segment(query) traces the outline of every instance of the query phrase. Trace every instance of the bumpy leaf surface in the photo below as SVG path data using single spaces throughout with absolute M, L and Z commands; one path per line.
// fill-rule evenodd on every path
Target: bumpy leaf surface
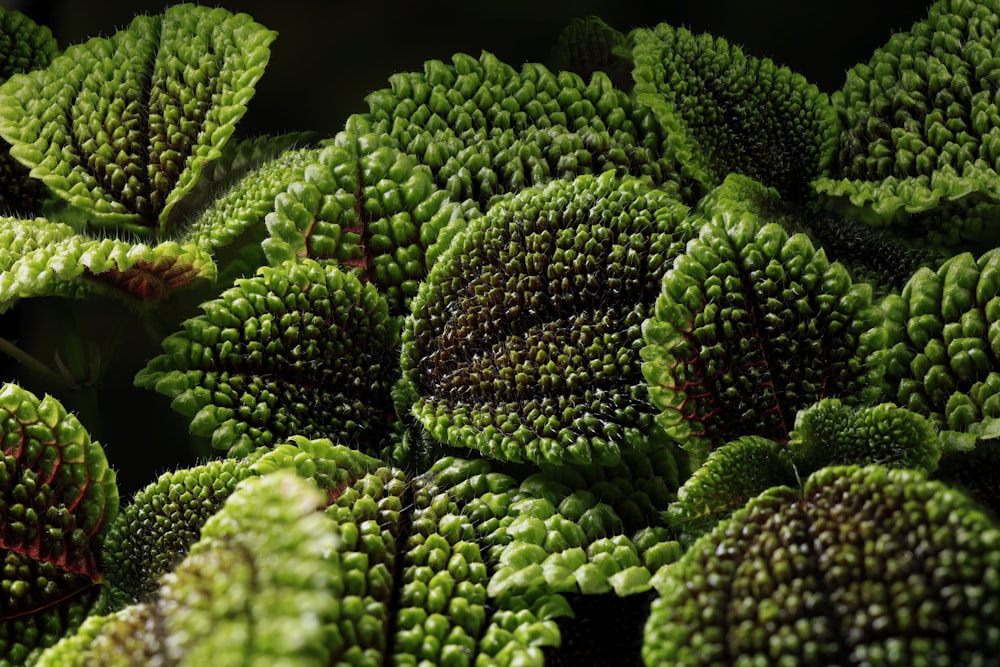
M 413 413 L 435 439 L 453 446 L 475 448 L 502 460 L 616 464 L 623 448 L 645 448 L 660 437 L 642 383 L 638 352 L 641 342 L 640 326 L 651 308 L 663 271 L 695 233 L 684 206 L 635 178 L 620 182 L 610 173 L 599 176 L 588 175 L 527 190 L 493 207 L 483 217 L 472 220 L 434 268 L 418 294 L 404 332 L 402 361 L 404 378 L 412 390 Z
M 861 465 L 876 464 L 888 467 L 911 468 L 933 473 L 941 456 L 941 442 L 930 421 L 916 413 L 890 403 L 850 408 L 838 399 L 824 399 L 799 412 L 788 441 L 788 450 L 795 463 L 800 475 L 806 475 L 825 466 L 834 465 Z
M 140 666 L 154 664 L 185 666 L 211 664 L 232 667 L 279 664 L 297 667 L 321 667 L 330 663 L 325 625 L 337 617 L 342 586 L 335 525 L 318 510 L 325 506 L 325 496 L 315 485 L 288 470 L 245 480 L 203 527 L 201 537 L 177 568 L 164 577 L 155 602 L 127 607 L 111 615 L 90 617 L 78 634 L 69 637 L 39 656 L 39 667 L 90 665 Z
M 590 16 L 583 18 L 573 18 L 560 33 L 551 51 L 548 62 L 551 69 L 555 71 L 569 70 L 586 79 L 591 77 L 596 70 L 606 73 L 617 88 L 628 91 L 633 84 L 631 79 L 632 61 L 631 51 L 632 47 L 629 37 L 609 25 L 597 16 Z
M 757 497 L 694 544 L 679 561 L 662 569 L 653 580 L 662 596 L 652 604 L 643 653 L 646 664 L 697 665 L 765 664 L 826 665 L 830 664 L 913 665 L 987 665 L 994 661 L 1000 644 L 1000 527 L 962 494 L 915 471 L 872 466 L 823 468 L 809 478 L 801 491 L 779 486 Z
M 184 321 L 182 330 L 164 340 L 164 354 L 152 360 L 135 378 L 136 384 L 170 396 L 174 409 L 192 418 L 191 429 L 195 434 L 211 437 L 214 448 L 242 456 L 257 447 L 277 443 L 292 435 L 329 439 L 377 449 L 388 430 L 389 387 L 395 379 L 396 362 L 392 355 L 398 348 L 399 322 L 389 317 L 386 299 L 370 284 L 362 284 L 356 276 L 310 259 L 274 267 L 261 267 L 257 276 L 240 280 L 217 299 L 202 304 L 203 315 Z
M 706 164 L 707 176 L 720 180 L 732 172 L 745 174 L 779 190 L 786 197 L 795 201 L 806 196 L 808 182 L 827 169 L 836 141 L 835 115 L 828 96 L 800 75 L 765 58 L 748 57 L 736 46 L 707 34 L 696 35 L 687 30 L 662 23 L 653 27 L 632 30 L 636 98 L 662 115 L 678 115 L 697 144 L 697 158 Z M 709 188 L 718 181 L 705 183 Z
M 864 334 L 878 321 L 871 303 L 871 287 L 864 283 L 854 284 L 842 265 L 828 261 L 822 249 L 816 250 L 804 234 L 789 235 L 780 225 L 763 222 L 749 212 L 720 209 L 666 271 L 654 314 L 644 328 L 643 370 L 652 402 L 660 409 L 659 422 L 698 460 L 713 448 L 744 435 L 757 435 L 781 442 L 786 441 L 797 411 L 826 396 L 842 397 L 846 401 L 858 401 L 871 391 Z
M 83 214 L 84 224 L 123 226 L 133 232 L 170 229 L 172 209 L 197 183 L 203 166 L 219 157 L 245 107 L 269 57 L 269 45 L 275 35 L 242 14 L 188 5 L 177 5 L 156 16 L 141 16 L 110 38 L 95 38 L 67 49 L 46 68 L 10 78 L 0 89 L 0 135 L 12 144 L 11 153 L 32 169 L 32 174 Z
M 760 436 L 748 435 L 729 442 L 712 451 L 702 465 L 698 467 L 677 491 L 677 500 L 668 507 L 666 514 L 667 523 L 687 544 L 742 507 L 752 498 L 775 486 L 797 484 L 798 476 L 793 461 L 784 445 Z
M 870 364 L 882 371 L 879 378 L 888 400 L 925 416 L 939 429 L 992 437 L 1000 414 L 1000 372 L 997 353 L 1000 347 L 1000 251 L 990 251 L 977 258 L 968 253 L 953 256 L 935 271 L 925 268 L 915 273 L 900 295 L 889 295 L 881 305 L 886 317 L 879 328 Z
M 971 0 L 939 0 L 931 5 L 926 16 L 908 31 L 896 33 L 865 62 L 848 71 L 843 89 L 832 97 L 843 128 L 834 176 L 817 181 L 818 190 L 866 211 L 868 219 L 914 237 L 953 247 L 976 240 L 996 237 L 995 212 L 1000 196 L 997 176 L 1000 157 L 1000 111 L 994 97 L 1000 74 L 995 45 L 1000 16 L 996 3 Z
M 680 553 L 680 546 L 668 539 L 650 543 L 650 537 L 665 538 L 666 531 L 660 513 L 673 498 L 676 485 L 676 465 L 668 452 L 660 450 L 651 456 L 636 452 L 626 453 L 619 465 L 608 468 L 596 466 L 565 466 L 530 475 L 520 484 L 521 499 L 510 507 L 516 516 L 504 530 L 510 541 L 493 551 L 491 559 L 498 562 L 487 589 L 492 597 L 512 594 L 531 598 L 540 590 L 548 593 L 596 595 L 613 591 L 621 597 L 648 591 L 650 577 L 658 568 Z
M 96 585 L 101 579 L 97 561 L 102 532 L 118 511 L 118 498 L 114 472 L 109 467 L 100 444 L 91 440 L 84 427 L 51 396 L 41 399 L 11 383 L 0 388 L 0 431 L 4 456 L 0 470 L 0 557 L 4 561 L 0 586 L 0 660 L 15 663 L 33 650 L 55 642 L 61 633 L 71 629 L 96 602 Z
M 240 481 L 249 476 L 251 461 L 244 459 L 224 459 L 192 468 L 166 473 L 137 493 L 123 509 L 109 528 L 105 538 L 101 562 L 103 575 L 113 589 L 113 604 L 120 605 L 150 601 L 159 589 L 162 577 L 173 569 L 186 555 L 191 545 L 198 539 L 205 521 L 218 511 Z
M 12 75 L 46 67 L 58 53 L 58 46 L 49 28 L 37 24 L 26 15 L 16 10 L 0 9 L 0 83 Z M 46 191 L 40 182 L 30 177 L 28 169 L 9 154 L 10 144 L 0 139 L 0 210 L 7 212 L 16 212 L 21 215 L 30 215 L 38 213 Z
M 611 171 L 620 176 L 646 176 L 669 193 L 689 203 L 701 195 L 699 183 L 689 172 L 692 161 L 687 137 L 672 125 L 665 125 L 645 107 L 635 104 L 625 92 L 615 88 L 606 74 L 597 71 L 588 81 L 569 71 L 555 73 L 539 64 L 527 63 L 518 71 L 485 51 L 478 59 L 466 54 L 455 54 L 450 64 L 435 60 L 426 61 L 423 72 L 397 73 L 390 78 L 390 88 L 377 91 L 367 97 L 373 131 L 391 138 L 401 149 L 430 167 L 438 184 L 455 201 L 473 200 L 484 212 L 494 197 L 501 197 L 533 185 L 583 174 Z
M 312 151 L 302 177 L 291 181 L 274 203 L 274 212 L 267 216 L 268 237 L 262 244 L 267 260 L 274 265 L 303 257 L 355 272 L 362 280 L 376 285 L 389 301 L 393 316 L 408 313 L 409 303 L 428 270 L 466 220 L 461 207 L 448 201 L 448 194 L 438 188 L 428 167 L 412 156 L 400 152 L 389 138 L 374 132 L 363 116 L 351 116 L 346 127 L 325 148 Z
M 871 226 L 860 221 L 810 204 L 803 205 L 783 200 L 776 189 L 767 187 L 744 175 L 732 173 L 728 175 L 719 186 L 715 188 L 698 203 L 697 210 L 710 216 L 717 211 L 726 211 L 731 214 L 746 211 L 766 222 L 778 223 L 789 233 L 806 233 L 817 248 L 822 248 L 829 259 L 846 266 L 854 282 L 866 282 L 872 285 L 873 294 L 883 295 L 889 292 L 898 292 L 915 271 L 922 266 L 936 267 L 951 254 L 931 248 L 918 248 L 910 241 L 897 236 L 886 229 Z
M 158 298 L 200 280 L 210 280 L 216 276 L 216 268 L 210 253 L 194 245 L 168 241 L 153 246 L 108 238 L 99 239 L 76 233 L 69 225 L 44 219 L 24 220 L 0 218 L 0 237 L 9 242 L 0 253 L 0 310 L 7 310 L 20 298 L 40 296 L 78 296 L 100 294 L 110 294 L 142 300 Z

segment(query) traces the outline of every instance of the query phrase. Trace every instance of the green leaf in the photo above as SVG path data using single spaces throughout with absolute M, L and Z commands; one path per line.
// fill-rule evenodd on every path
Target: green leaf
M 899 291 L 914 272 L 922 266 L 935 267 L 950 255 L 934 249 L 916 247 L 911 241 L 901 238 L 884 228 L 874 227 L 844 215 L 822 209 L 810 203 L 804 205 L 783 201 L 775 188 L 768 188 L 747 176 L 731 172 L 720 185 L 699 201 L 697 210 L 710 217 L 722 211 L 732 215 L 745 211 L 757 217 L 762 221 L 778 223 L 790 234 L 802 232 L 808 235 L 816 247 L 821 247 L 829 259 L 840 263 L 848 269 L 854 282 L 866 282 L 872 285 L 874 295 L 880 295 Z
M 828 96 L 800 75 L 765 58 L 747 57 L 740 48 L 710 34 L 696 35 L 687 30 L 662 23 L 650 28 L 638 28 L 629 33 L 633 41 L 635 93 L 639 102 L 649 105 L 660 118 L 679 117 L 696 144 L 696 160 L 706 166 L 704 172 L 723 176 L 733 172 L 749 176 L 780 191 L 783 197 L 800 201 L 807 195 L 809 182 L 827 169 L 836 145 L 838 125 Z
M 440 189 L 445 190 L 454 202 L 472 201 L 483 212 L 499 198 L 558 179 L 610 171 L 619 176 L 644 176 L 672 196 L 688 203 L 701 195 L 700 187 L 686 172 L 686 154 L 675 154 L 675 148 L 688 146 L 688 141 L 679 141 L 672 128 L 661 125 L 657 116 L 615 86 L 604 72 L 595 72 L 588 80 L 570 71 L 554 72 L 537 63 L 527 63 L 518 71 L 486 51 L 478 58 L 462 53 L 453 55 L 449 64 L 435 59 L 426 62 L 422 72 L 400 72 L 389 78 L 390 88 L 375 91 L 366 98 L 372 130 L 398 143 L 398 148 L 430 168 Z
M 826 398 L 798 413 L 788 443 L 788 450 L 802 476 L 829 465 L 861 465 L 876 464 L 888 467 L 913 468 L 933 473 L 942 454 L 942 445 L 930 421 L 918 414 L 889 403 L 851 408 L 845 405 L 838 399 Z
M 110 470 L 101 445 L 91 440 L 85 428 L 51 396 L 41 399 L 11 383 L 0 388 L 0 433 L 3 439 L 3 461 L 0 467 L 0 556 L 3 560 L 3 578 L 0 582 L 0 622 L 3 626 L 0 660 L 7 660 L 58 640 L 52 632 L 70 630 L 95 602 L 96 586 L 103 578 L 97 559 L 103 533 L 118 512 L 118 496 L 114 470 Z M 26 632 L 17 636 L 17 627 Z
M 474 448 L 501 460 L 616 464 L 624 450 L 665 445 L 642 386 L 638 354 L 642 324 L 653 303 L 661 274 L 695 232 L 685 206 L 636 179 L 619 180 L 610 172 L 525 190 L 472 220 L 433 269 L 417 295 L 403 336 L 403 380 L 413 388 L 413 413 L 435 440 L 453 446 Z
M 377 452 L 389 434 L 390 387 L 396 376 L 399 322 L 389 315 L 387 302 L 372 284 L 364 284 L 354 275 L 310 259 L 274 267 L 262 267 L 255 277 L 240 280 L 218 298 L 202 304 L 203 315 L 184 321 L 182 330 L 163 340 L 164 351 L 135 376 L 135 385 L 159 391 L 174 399 L 173 407 L 192 419 L 191 432 L 211 437 L 214 448 L 243 456 L 257 447 L 278 444 L 291 435 L 329 439 Z
M 58 53 L 58 46 L 48 27 L 38 25 L 26 15 L 16 10 L 0 9 L 0 82 L 17 73 L 21 73 L 47 66 Z M 30 216 L 39 212 L 46 192 L 40 182 L 30 177 L 28 169 L 9 154 L 10 144 L 0 139 L 0 210 Z
M 9 242 L 0 254 L 0 310 L 7 310 L 17 299 L 41 296 L 80 296 L 101 293 L 137 300 L 157 299 L 198 281 L 214 279 L 216 267 L 209 253 L 194 245 L 168 241 L 153 246 L 106 238 L 93 238 L 77 233 L 68 225 L 43 219 L 21 220 L 7 218 L 0 220 L 0 237 Z
M 836 166 L 831 175 L 817 180 L 815 188 L 841 206 L 851 208 L 874 224 L 882 225 L 911 238 L 958 249 L 972 242 L 996 240 L 995 219 L 1000 196 L 997 176 L 1000 157 L 1000 124 L 996 123 L 998 108 L 994 93 L 1000 78 L 992 38 L 999 20 L 996 6 L 968 0 L 939 0 L 931 5 L 925 18 L 906 31 L 896 33 L 866 61 L 848 70 L 843 88 L 831 97 L 842 127 Z
M 927 417 L 936 429 L 992 438 L 993 423 L 1000 415 L 1000 373 L 997 360 L 1000 349 L 1000 299 L 997 295 L 1000 284 L 1000 251 L 990 251 L 978 257 L 966 252 L 950 258 L 935 271 L 927 268 L 917 271 L 904 287 L 900 295 L 886 298 L 882 305 L 885 318 L 873 340 L 877 342 L 871 353 L 870 365 L 885 370 L 878 377 L 887 400 Z
M 220 157 L 222 148 L 242 115 L 269 58 L 269 45 L 275 35 L 243 14 L 182 4 L 170 7 L 161 15 L 136 17 L 128 27 L 109 38 L 98 38 L 70 47 L 45 69 L 11 77 L 0 89 L 0 135 L 12 144 L 11 152 L 54 192 L 82 213 L 85 225 L 121 227 L 135 233 L 171 231 L 171 212 L 198 182 L 203 166 Z
M 290 183 L 276 199 L 273 212 L 266 217 L 269 236 L 261 245 L 271 265 L 304 257 L 354 272 L 364 281 L 374 283 L 387 297 L 392 315 L 405 314 L 421 280 L 469 216 L 476 213 L 448 201 L 448 194 L 437 186 L 428 167 L 421 165 L 415 157 L 399 152 L 389 138 L 374 132 L 365 117 L 351 116 L 346 127 L 325 148 L 312 151 L 301 178 Z
M 652 402 L 660 409 L 659 422 L 697 460 L 703 460 L 710 450 L 743 435 L 756 435 L 785 443 L 797 411 L 827 396 L 837 396 L 848 402 L 859 402 L 872 393 L 870 371 L 865 364 L 870 344 L 865 335 L 878 322 L 879 312 L 872 307 L 870 285 L 852 282 L 843 266 L 826 258 L 803 234 L 788 234 L 780 225 L 763 222 L 752 213 L 720 207 L 665 273 L 653 316 L 644 326 L 643 372 Z
M 173 569 L 186 555 L 191 545 L 199 538 L 204 522 L 218 511 L 240 481 L 250 475 L 251 460 L 225 459 L 186 469 L 166 473 L 136 493 L 110 525 L 104 540 L 102 558 L 103 574 L 112 590 L 112 603 L 118 608 L 134 603 L 152 601 L 159 589 L 161 578 Z
M 666 521 L 678 534 L 686 545 L 743 506 L 753 497 L 775 486 L 797 486 L 799 478 L 786 446 L 759 436 L 743 436 L 712 451 L 706 460 L 677 491 L 677 500 L 667 508 Z
M 229 667 L 257 664 L 280 664 L 298 667 L 318 667 L 329 664 L 331 653 L 326 626 L 339 615 L 339 598 L 343 590 L 335 524 L 320 511 L 326 499 L 315 485 L 291 472 L 287 471 L 244 480 L 226 501 L 221 510 L 205 522 L 199 539 L 176 569 L 164 577 L 155 602 L 132 606 L 111 615 L 91 617 L 77 635 L 69 637 L 39 656 L 38 667 L 102 664 L 140 667 L 153 663 L 195 665 L 207 662 Z
M 810 665 L 857 664 L 874 660 L 883 665 L 914 666 L 933 654 L 941 665 L 989 664 L 1000 648 L 1000 526 L 965 495 L 914 470 L 851 466 L 823 468 L 808 478 L 801 491 L 778 486 L 762 494 L 696 541 L 680 560 L 663 568 L 653 580 L 662 597 L 654 601 L 646 626 L 643 657 L 647 664 L 717 665 L 737 662 Z

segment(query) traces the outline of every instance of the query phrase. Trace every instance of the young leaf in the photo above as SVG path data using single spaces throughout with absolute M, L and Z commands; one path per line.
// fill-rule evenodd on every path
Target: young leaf
M 758 436 L 748 435 L 724 444 L 711 452 L 706 460 L 677 491 L 677 500 L 668 507 L 665 518 L 669 526 L 674 529 L 686 544 L 709 530 L 743 506 L 752 498 L 775 486 L 795 486 L 798 482 L 798 475 L 786 447 L 772 440 Z
M 919 414 L 889 403 L 851 408 L 838 399 L 826 398 L 798 413 L 788 444 L 788 451 L 802 476 L 829 465 L 877 465 L 918 469 L 932 473 L 936 468 L 942 452 L 941 442 L 930 421 Z

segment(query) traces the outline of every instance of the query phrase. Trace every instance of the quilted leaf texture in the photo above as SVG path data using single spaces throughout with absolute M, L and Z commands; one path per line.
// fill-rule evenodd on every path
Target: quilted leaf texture
M 0 82 L 14 75 L 47 66 L 58 53 L 58 46 L 49 28 L 37 24 L 26 15 L 16 10 L 0 9 Z M 0 139 L 0 210 L 28 216 L 38 213 L 45 195 L 45 189 L 40 182 L 30 177 L 28 169 L 9 154 L 9 143 Z
M 860 401 L 871 393 L 868 367 L 865 363 L 870 342 L 865 334 L 878 322 L 868 283 L 853 283 L 844 266 L 828 260 L 822 249 L 816 249 L 804 234 L 789 234 L 779 224 L 765 223 L 748 211 L 717 210 L 666 273 L 653 316 L 644 327 L 643 371 L 652 402 L 660 408 L 660 424 L 700 461 L 710 450 L 743 435 L 757 435 L 784 443 L 798 411 L 824 397 L 839 397 L 848 403 Z
M 3 439 L 3 463 L 0 469 L 0 556 L 3 560 L 3 575 L 0 587 L 0 664 L 15 664 L 35 649 L 45 647 L 82 620 L 83 614 L 96 602 L 101 576 L 97 561 L 103 530 L 118 512 L 117 485 L 100 444 L 91 440 L 84 427 L 51 396 L 41 399 L 11 383 L 0 388 L 0 429 Z
M 843 88 L 831 97 L 843 127 L 835 169 L 831 175 L 816 180 L 815 188 L 841 205 L 853 207 L 871 223 L 886 226 L 913 239 L 963 250 L 968 244 L 996 238 L 995 216 L 1000 194 L 996 181 L 1000 162 L 1000 128 L 994 91 L 1000 78 L 994 43 L 1000 17 L 996 3 L 970 0 L 940 0 L 930 5 L 926 17 L 907 30 L 895 34 L 866 61 L 848 71 Z
M 216 664 L 231 667 L 275 665 L 319 667 L 329 664 L 330 654 L 324 625 L 337 617 L 343 581 L 339 574 L 338 538 L 332 521 L 319 511 L 326 505 L 326 496 L 311 482 L 287 470 L 245 480 L 228 498 L 220 511 L 205 522 L 198 542 L 174 571 L 164 577 L 155 602 L 130 606 L 113 614 L 91 616 L 80 630 L 40 656 L 39 667 L 87 665 L 92 664 L 134 666 L 153 664 L 178 665 Z
M 633 72 L 636 98 L 662 116 L 677 116 L 695 140 L 694 154 L 706 164 L 705 171 L 721 180 L 729 173 L 745 174 L 780 191 L 788 200 L 802 200 L 807 194 L 810 181 L 828 168 L 836 143 L 836 119 L 828 96 L 800 75 L 767 59 L 748 56 L 738 47 L 708 34 L 696 35 L 687 30 L 662 23 L 651 28 L 637 28 L 631 32 L 635 65 Z
M 390 86 L 366 97 L 372 129 L 395 142 L 399 149 L 429 166 L 440 188 L 456 202 L 472 201 L 483 212 L 497 199 L 557 179 L 610 171 L 620 176 L 643 176 L 687 204 L 702 194 L 699 156 L 691 151 L 691 142 L 672 114 L 655 114 L 613 85 L 608 75 L 598 70 L 587 79 L 570 71 L 555 72 L 537 63 L 527 63 L 518 70 L 485 51 L 478 58 L 464 53 L 455 54 L 449 63 L 436 60 L 427 61 L 422 72 L 401 72 L 390 77 Z
M 192 418 L 191 431 L 211 438 L 213 446 L 236 456 L 246 455 L 256 447 L 283 441 L 287 436 L 324 437 L 376 450 L 388 432 L 389 389 L 395 377 L 399 321 L 389 315 L 386 299 L 370 283 L 364 284 L 353 274 L 309 259 L 273 267 L 262 266 L 257 276 L 240 280 L 217 299 L 202 304 L 203 314 L 185 321 L 182 330 L 166 338 L 163 352 L 135 376 L 136 384 L 170 396 L 174 409 Z
M 807 478 L 800 489 L 781 485 L 762 493 L 693 544 L 679 560 L 661 569 L 653 579 L 662 596 L 653 602 L 643 652 L 646 664 L 697 665 L 767 664 L 824 665 L 833 664 L 983 666 L 994 663 L 1000 643 L 1000 532 L 994 520 L 963 494 L 914 470 L 850 466 L 823 468 Z
M 620 180 L 609 172 L 522 190 L 470 222 L 433 269 L 415 299 L 404 331 L 402 361 L 404 378 L 415 400 L 411 411 L 438 442 L 476 449 L 501 460 L 617 464 L 623 449 L 644 448 L 661 439 L 641 382 L 639 354 L 642 322 L 651 310 L 662 273 L 696 231 L 685 206 L 639 179 Z
M 12 144 L 11 152 L 54 192 L 79 211 L 83 225 L 118 226 L 136 233 L 168 231 L 173 223 L 170 212 L 198 181 L 203 166 L 217 159 L 242 115 L 269 58 L 269 45 L 275 35 L 241 13 L 177 4 L 158 16 L 139 16 L 125 29 L 108 38 L 96 38 L 69 48 L 46 68 L 10 78 L 0 90 L 0 135 Z
M 392 315 L 407 314 L 410 301 L 430 267 L 475 209 L 449 201 L 449 195 L 436 185 L 430 169 L 414 157 L 398 150 L 390 139 L 374 132 L 365 117 L 352 115 L 344 130 L 322 148 L 308 152 L 309 158 L 301 178 L 292 180 L 273 202 L 275 210 L 267 215 L 268 238 L 261 243 L 268 262 L 274 265 L 304 257 L 353 272 L 364 281 L 373 283 L 387 297 Z

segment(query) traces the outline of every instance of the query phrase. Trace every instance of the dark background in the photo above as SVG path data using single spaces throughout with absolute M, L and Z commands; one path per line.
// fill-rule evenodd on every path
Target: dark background
M 814 3 L 801 0 L 705 0 L 697 2 L 678 0 L 485 0 L 433 0 L 429 1 L 377 0 L 319 2 L 302 0 L 223 0 L 208 3 L 247 13 L 279 34 L 272 46 L 271 62 L 240 129 L 244 132 L 274 132 L 311 129 L 330 135 L 340 130 L 349 113 L 367 110 L 362 99 L 369 92 L 386 86 L 392 72 L 417 70 L 429 58 L 448 60 L 456 50 L 478 55 L 484 49 L 516 66 L 526 61 L 545 62 L 558 33 L 575 16 L 597 15 L 619 30 L 662 22 L 720 36 L 742 46 L 749 55 L 768 57 L 803 74 L 826 91 L 839 87 L 849 66 L 864 60 L 895 31 L 904 30 L 925 15 L 928 3 L 921 0 L 852 0 Z M 125 27 L 137 12 L 156 13 L 173 3 L 153 0 L 94 2 L 75 0 L 4 0 L 2 5 L 18 7 L 51 29 L 62 47 Z

